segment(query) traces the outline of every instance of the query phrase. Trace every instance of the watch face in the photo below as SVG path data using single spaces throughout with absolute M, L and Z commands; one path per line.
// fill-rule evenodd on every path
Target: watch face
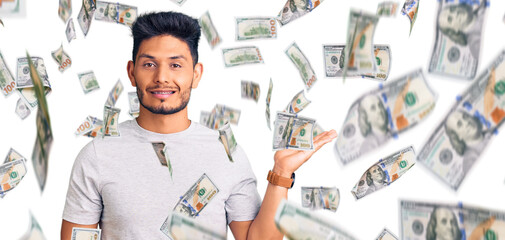
M 295 180 L 295 173 L 292 173 L 291 179 L 293 180 L 291 185 L 290 189 L 294 186 Z

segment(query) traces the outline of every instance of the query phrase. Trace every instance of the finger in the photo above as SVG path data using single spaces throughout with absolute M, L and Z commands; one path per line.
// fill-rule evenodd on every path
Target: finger
M 326 132 L 323 132 L 313 138 L 313 141 L 316 141 L 322 137 L 328 134 L 329 131 L 324 131 Z
M 318 150 L 324 145 L 330 142 L 337 137 L 337 134 L 335 130 L 331 130 L 333 131 L 329 131 L 326 135 L 321 137 L 321 138 L 314 142 L 314 148 L 315 148 L 314 152 Z

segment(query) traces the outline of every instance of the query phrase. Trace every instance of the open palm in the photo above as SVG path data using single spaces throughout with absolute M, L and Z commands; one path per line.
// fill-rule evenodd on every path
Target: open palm
M 274 168 L 274 172 L 287 176 L 289 176 L 295 171 L 304 163 L 316 152 L 324 145 L 330 142 L 338 136 L 335 130 L 326 131 L 313 138 L 314 149 L 310 151 L 289 149 L 280 150 L 275 153 L 274 158 L 275 163 Z

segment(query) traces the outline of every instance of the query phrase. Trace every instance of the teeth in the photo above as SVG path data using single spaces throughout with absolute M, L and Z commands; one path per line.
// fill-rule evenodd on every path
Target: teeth
M 171 92 L 152 92 L 155 94 L 172 94 L 176 92 L 173 91 L 169 91 Z

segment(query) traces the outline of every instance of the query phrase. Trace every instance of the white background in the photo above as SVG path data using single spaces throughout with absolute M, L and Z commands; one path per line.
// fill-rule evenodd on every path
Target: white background
M 323 128 L 340 130 L 346 114 L 353 101 L 363 93 L 378 87 L 378 82 L 366 79 L 348 79 L 344 85 L 341 79 L 325 78 L 322 44 L 345 44 L 349 8 L 353 7 L 370 12 L 376 12 L 378 0 L 327 0 L 311 13 L 278 29 L 278 39 L 235 41 L 234 17 L 257 16 L 276 16 L 285 4 L 285 0 L 214 0 L 189 0 L 181 7 L 168 0 L 122 0 L 121 3 L 137 6 L 140 13 L 155 11 L 180 11 L 197 18 L 208 10 L 223 42 L 212 51 L 203 35 L 199 47 L 200 60 L 204 66 L 203 78 L 198 88 L 193 90 L 189 107 L 189 118 L 199 122 L 200 110 L 211 110 L 215 103 L 222 103 L 242 110 L 239 126 L 232 126 L 236 138 L 247 154 L 258 180 L 258 192 L 263 196 L 267 185 L 266 174 L 273 167 L 272 132 L 267 129 L 265 118 L 265 100 L 270 77 L 274 84 L 271 107 L 272 116 L 287 105 L 291 98 L 304 87 L 298 71 L 283 51 L 295 40 L 310 62 L 319 79 L 307 95 L 312 102 L 300 115 L 317 119 Z M 102 119 L 103 105 L 112 86 L 120 78 L 125 88 L 116 105 L 121 108 L 120 121 L 130 119 L 127 92 L 133 91 L 126 74 L 126 64 L 131 58 L 132 40 L 129 28 L 122 25 L 94 20 L 86 38 L 75 20 L 81 5 L 79 0 L 72 0 L 77 39 L 68 44 L 65 35 L 65 23 L 57 16 L 58 0 L 28 0 L 26 18 L 18 19 L 9 18 L 3 19 L 5 27 L 0 26 L 0 49 L 12 73 L 16 74 L 16 58 L 25 56 L 25 52 L 44 58 L 52 88 L 48 100 L 54 138 L 50 156 L 48 177 L 45 191 L 41 195 L 30 159 L 36 136 L 35 111 L 23 122 L 14 112 L 18 97 L 16 93 L 7 98 L 0 97 L 0 159 L 13 147 L 28 159 L 28 173 L 17 188 L 0 201 L 0 239 L 18 239 L 26 230 L 29 223 L 29 209 L 33 212 L 48 239 L 59 239 L 61 219 L 71 169 L 77 153 L 91 138 L 75 137 L 74 132 L 88 114 Z M 398 206 L 400 198 L 454 203 L 458 201 L 505 211 L 505 163 L 502 150 L 505 143 L 503 133 L 495 137 L 463 182 L 458 192 L 451 190 L 420 164 L 413 167 L 409 172 L 388 188 L 356 201 L 350 192 L 365 170 L 381 158 L 412 144 L 418 152 L 431 133 L 455 101 L 455 97 L 469 85 L 468 80 L 444 79 L 435 75 L 426 74 L 429 82 L 440 96 L 433 112 L 424 122 L 374 151 L 345 166 L 338 163 L 333 151 L 334 141 L 324 147 L 296 172 L 296 184 L 289 192 L 289 199 L 300 203 L 300 186 L 335 186 L 340 189 L 341 201 L 336 213 L 324 210 L 317 211 L 360 239 L 374 239 L 385 226 L 399 236 Z M 375 44 L 390 44 L 392 51 L 392 66 L 388 82 L 420 67 L 426 71 L 432 48 L 437 0 L 422 0 L 420 6 L 417 21 L 409 38 L 410 21 L 399 13 L 396 18 L 381 18 L 375 33 Z M 505 7 L 505 1 L 493 0 L 485 22 L 481 57 L 477 75 L 502 51 L 505 28 L 502 19 Z M 228 68 L 224 68 L 221 49 L 248 45 L 258 46 L 266 63 Z M 240 80 L 251 80 L 261 84 L 260 102 L 240 99 Z M 100 90 L 84 95 L 76 74 L 93 69 L 100 85 Z M 62 43 L 73 62 L 71 68 L 61 74 L 51 55 Z

